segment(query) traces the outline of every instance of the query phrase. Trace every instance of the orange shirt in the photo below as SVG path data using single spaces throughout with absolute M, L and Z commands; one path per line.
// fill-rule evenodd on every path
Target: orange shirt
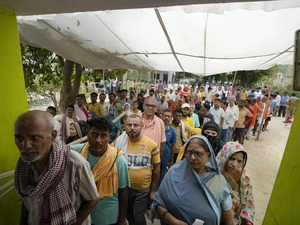
M 251 109 L 253 113 L 253 118 L 251 122 L 250 127 L 253 126 L 254 126 L 255 122 L 256 122 L 256 118 L 258 114 L 260 111 L 260 109 L 257 103 L 253 105 L 248 106 L 250 107 L 248 108 Z
M 264 102 L 260 101 L 256 103 L 260 110 L 260 107 L 263 103 Z M 258 111 L 257 116 L 262 116 L 262 111 L 260 111 L 262 110 Z

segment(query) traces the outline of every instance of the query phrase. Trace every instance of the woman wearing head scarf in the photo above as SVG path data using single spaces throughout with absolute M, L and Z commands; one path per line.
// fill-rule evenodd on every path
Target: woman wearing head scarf
M 123 109 L 124 112 L 125 110 L 126 116 L 129 116 L 134 113 L 132 111 L 131 108 L 131 107 L 129 103 L 125 103 Z
M 214 225 L 225 224 L 229 224 L 233 225 L 232 202 L 229 189 L 225 179 L 221 174 L 217 165 L 213 150 L 207 139 L 202 135 L 193 135 L 188 141 L 185 148 L 185 158 L 180 162 L 173 165 L 167 173 L 158 190 L 153 205 L 153 209 L 155 209 L 162 220 L 167 224 L 192 224 L 197 220 L 202 220 L 206 224 Z
M 87 121 L 89 121 L 96 117 L 97 116 L 95 112 L 91 111 L 89 111 L 88 114 Z
M 115 122 L 111 133 L 111 137 L 109 141 L 109 144 L 113 143 L 119 136 L 121 132 L 121 125 L 120 120 L 119 120 Z M 118 117 L 119 113 L 118 115 L 118 110 L 116 106 L 112 105 L 111 107 L 110 105 L 108 116 L 111 121 L 112 121 L 117 117 Z
M 253 198 L 253 193 L 252 186 L 250 182 L 250 178 L 246 174 L 245 168 L 247 160 L 247 153 L 245 149 L 242 145 L 237 142 L 229 142 L 224 145 L 222 149 L 216 157 L 220 167 L 221 172 L 224 176 L 231 190 L 231 193 L 233 205 L 234 221 L 236 225 L 253 225 L 254 221 L 255 209 Z
M 216 122 L 211 121 L 209 121 L 205 123 L 202 129 L 202 130 L 201 134 L 205 136 L 207 138 L 211 145 L 214 151 L 215 155 L 219 154 L 218 153 L 222 148 L 219 137 L 220 132 L 219 127 Z
M 70 124 L 70 135 L 68 138 L 67 137 L 66 144 L 68 144 L 74 141 L 87 135 L 88 131 L 88 127 L 86 122 L 82 120 L 80 120 L 76 122 Z

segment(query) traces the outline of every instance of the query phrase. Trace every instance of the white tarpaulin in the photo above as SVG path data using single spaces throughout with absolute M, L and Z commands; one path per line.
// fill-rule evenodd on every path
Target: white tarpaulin
M 114 69 L 121 68 L 154 71 L 185 71 L 205 75 L 242 70 L 266 69 L 278 64 L 292 64 L 294 39 L 295 31 L 300 29 L 300 1 L 281 1 L 213 4 L 163 7 L 159 8 L 133 9 L 75 13 L 28 16 L 18 16 L 20 38 L 22 43 L 46 48 L 66 58 L 91 68 L 108 69 Z

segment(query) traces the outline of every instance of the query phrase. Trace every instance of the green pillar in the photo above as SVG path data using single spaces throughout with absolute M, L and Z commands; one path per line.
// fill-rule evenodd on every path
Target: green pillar
M 12 181 L 14 178 L 13 174 L 8 176 L 6 174 L 13 171 L 20 153 L 14 143 L 14 122 L 19 114 L 28 110 L 22 65 L 20 49 L 20 45 L 17 22 L 15 13 L 9 10 L 0 7 L 0 66 L 0 83 L 1 87 L 0 90 L 1 102 L 0 117 L 2 121 L 0 128 L 1 145 L 0 146 L 0 224 L 7 224 L 14 225 L 19 223 L 21 202 L 15 193 L 14 187 L 10 192 L 9 190 L 13 185 Z
M 292 125 L 290 133 L 285 150 L 276 180 L 274 186 L 264 219 L 263 224 L 266 225 L 283 225 L 300 224 L 300 194 L 299 190 L 300 182 L 300 142 L 299 138 L 300 132 L 300 106 L 298 103 L 298 108 L 295 117 L 294 121 Z

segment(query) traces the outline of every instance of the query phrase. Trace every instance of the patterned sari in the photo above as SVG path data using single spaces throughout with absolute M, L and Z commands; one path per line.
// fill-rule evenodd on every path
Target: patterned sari
M 219 163 L 221 171 L 227 182 L 230 188 L 231 192 L 233 207 L 235 225 L 241 225 L 243 220 L 246 220 L 254 224 L 255 209 L 252 186 L 250 182 L 250 178 L 248 177 L 244 168 L 246 164 L 247 160 L 247 154 L 245 148 L 240 144 L 236 142 L 228 142 L 219 153 L 216 158 Z M 225 169 L 226 164 L 230 157 L 237 152 L 240 152 L 244 154 L 244 160 L 240 177 L 239 182 L 236 182 L 233 178 Z

